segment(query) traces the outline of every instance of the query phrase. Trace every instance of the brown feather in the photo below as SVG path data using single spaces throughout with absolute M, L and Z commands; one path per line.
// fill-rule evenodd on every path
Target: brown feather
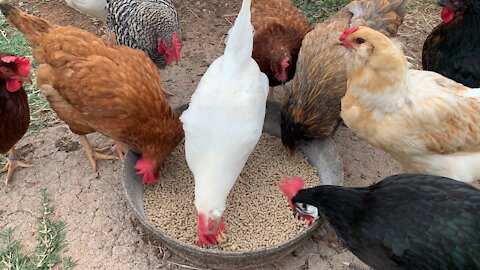
M 257 0 L 252 3 L 251 9 L 252 23 L 255 32 L 252 58 L 258 63 L 260 70 L 266 74 L 269 79 L 270 86 L 276 86 L 282 83 L 274 76 L 276 71 L 272 69 L 272 65 L 277 65 L 277 70 L 281 70 L 280 66 L 282 61 L 286 58 L 290 58 L 290 65 L 287 71 L 287 82 L 291 79 L 295 73 L 296 62 L 303 38 L 310 28 L 307 20 L 300 10 L 294 6 L 290 0 L 278 0 L 272 1 L 268 0 Z
M 344 57 L 345 49 L 338 45 L 338 38 L 342 31 L 354 24 L 363 24 L 374 25 L 374 28 L 384 29 L 390 35 L 394 35 L 402 22 L 405 11 L 405 1 L 367 0 L 360 0 L 352 2 L 327 20 L 319 24 L 304 37 L 297 64 L 296 74 L 292 81 L 291 90 L 285 97 L 282 112 L 282 138 L 285 144 L 290 148 L 294 140 L 314 138 L 323 139 L 332 135 L 340 120 L 340 99 L 345 95 L 347 78 Z M 354 8 L 362 9 L 363 13 L 355 18 L 350 11 Z M 297 135 L 292 135 L 292 129 L 297 131 Z M 296 128 L 292 128 L 293 125 L 301 128 Z
M 7 91 L 6 86 L 6 81 L 0 76 L 0 153 L 7 153 L 24 135 L 27 131 L 29 126 L 30 120 L 29 108 L 27 95 L 23 87 L 14 92 Z M 0 66 L 5 66 L 15 71 L 16 71 L 16 66 L 12 63 L 4 63 L 0 61 Z M 0 52 L 0 58 L 7 56 L 12 56 L 12 54 Z
M 183 130 L 177 115 L 171 109 L 163 93 L 158 72 L 153 62 L 141 51 L 122 46 L 108 46 L 98 37 L 86 31 L 72 27 L 62 27 L 50 24 L 42 19 L 24 13 L 18 10 L 14 16 L 7 17 L 28 39 L 33 49 L 33 55 L 39 64 L 37 71 L 37 83 L 60 119 L 66 122 L 74 133 L 81 135 L 98 132 L 128 145 L 131 149 L 156 162 L 156 170 L 161 166 L 165 158 L 176 146 L 183 137 Z M 38 25 L 46 26 L 38 30 Z

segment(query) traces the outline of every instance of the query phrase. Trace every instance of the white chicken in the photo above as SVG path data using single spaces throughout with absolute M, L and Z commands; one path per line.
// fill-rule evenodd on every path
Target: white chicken
M 66 0 L 67 5 L 78 10 L 79 11 L 85 13 L 94 17 L 102 21 L 105 21 L 107 12 L 106 11 L 106 7 L 107 1 L 105 0 Z
M 256 62 L 252 59 L 253 39 L 253 28 L 250 20 L 251 16 L 250 11 L 251 0 L 243 0 L 242 7 L 233 27 L 230 31 L 230 36 L 223 55 L 212 63 L 202 78 L 195 92 L 192 96 L 189 108 L 180 116 L 185 133 L 185 150 L 187 162 L 195 178 L 195 204 L 198 214 L 198 246 L 217 243 L 217 236 L 223 236 L 223 213 L 226 207 L 227 196 L 241 172 L 249 156 L 254 149 L 262 133 L 269 82 L 265 74 L 261 72 Z

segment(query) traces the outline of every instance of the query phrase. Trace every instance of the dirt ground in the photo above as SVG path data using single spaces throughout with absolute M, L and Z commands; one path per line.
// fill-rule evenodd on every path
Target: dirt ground
M 77 261 L 77 269 L 187 269 L 188 263 L 181 260 L 157 243 L 151 243 L 128 209 L 121 184 L 121 162 L 99 161 L 97 173 L 93 172 L 76 136 L 71 133 L 65 125 L 59 124 L 45 129 L 38 133 L 27 136 L 18 145 L 19 157 L 37 167 L 18 171 L 9 187 L 0 183 L 0 230 L 16 227 L 14 238 L 21 240 L 27 252 L 32 250 L 35 244 L 34 237 L 36 212 L 39 207 L 38 189 L 46 186 L 56 209 L 56 219 L 65 220 L 68 224 L 67 239 L 69 244 L 66 253 Z M 211 62 L 223 52 L 223 37 L 233 21 L 241 3 L 241 0 L 229 1 L 203 0 L 192 1 L 176 0 L 175 4 L 180 15 L 183 31 L 184 46 L 182 61 L 162 72 L 164 87 L 177 95 L 170 98 L 171 105 L 175 106 L 188 102 L 200 78 Z M 334 137 L 342 158 L 345 174 L 345 186 L 362 186 L 370 184 L 399 171 L 399 166 L 392 158 L 364 142 L 343 126 Z M 323 227 L 317 234 L 290 256 L 263 269 L 309 269 L 313 270 L 328 269 L 346 269 L 342 262 L 360 262 L 341 246 L 328 227 Z M 419 67 L 423 41 L 437 22 L 440 12 L 432 1 L 413 0 L 409 6 L 409 13 L 400 31 L 400 39 L 406 42 L 407 53 L 415 67 Z M 64 1 L 58 0 L 45 1 L 31 0 L 17 3 L 24 8 L 29 6 L 35 14 L 62 25 L 73 25 L 97 33 L 103 33 L 103 24 L 67 7 Z M 90 135 L 92 144 L 99 147 L 109 145 L 111 141 L 100 135 Z

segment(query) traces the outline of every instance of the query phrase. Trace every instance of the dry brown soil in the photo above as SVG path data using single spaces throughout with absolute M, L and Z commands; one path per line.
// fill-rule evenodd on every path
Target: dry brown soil
M 93 172 L 85 155 L 80 148 L 78 138 L 71 133 L 65 125 L 58 124 L 26 137 L 18 144 L 18 156 L 37 167 L 18 171 L 8 187 L 0 183 L 0 230 L 16 227 L 14 237 L 20 240 L 28 252 L 35 246 L 34 236 L 36 211 L 39 207 L 38 189 L 46 186 L 56 208 L 55 219 L 64 220 L 68 223 L 67 239 L 69 244 L 66 253 L 77 261 L 77 269 L 187 269 L 188 262 L 183 261 L 157 243 L 151 243 L 128 209 L 121 184 L 121 162 L 99 161 L 98 172 Z M 234 19 L 240 5 L 241 0 L 229 1 L 205 0 L 191 1 L 175 0 L 184 31 L 184 48 L 182 61 L 162 72 L 164 87 L 175 94 L 169 101 L 175 106 L 188 102 L 200 78 L 209 65 L 223 51 L 223 38 Z M 375 149 L 355 136 L 343 126 L 336 135 L 335 139 L 342 158 L 345 174 L 345 186 L 361 186 L 370 184 L 399 171 L 398 163 L 381 151 Z M 290 256 L 263 269 L 346 269 L 341 262 L 359 261 L 342 247 L 328 227 L 323 227 L 317 234 Z M 400 39 L 406 42 L 407 52 L 415 66 L 419 66 L 423 41 L 438 21 L 439 9 L 430 1 L 414 0 L 410 5 L 404 26 L 400 30 Z M 35 14 L 62 25 L 73 25 L 97 33 L 102 33 L 102 24 L 70 8 L 61 0 L 14 1 L 23 7 L 32 8 Z M 106 146 L 112 142 L 99 134 L 89 135 L 94 146 Z

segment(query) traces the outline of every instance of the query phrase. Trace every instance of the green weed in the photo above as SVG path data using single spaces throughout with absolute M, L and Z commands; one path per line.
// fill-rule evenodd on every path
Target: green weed
M 71 257 L 61 257 L 60 253 L 66 248 L 65 235 L 66 222 L 56 222 L 49 219 L 53 213 L 53 208 L 50 203 L 50 201 L 45 189 L 41 189 L 40 195 L 42 206 L 37 219 L 38 226 L 37 233 L 38 244 L 33 255 L 26 255 L 22 253 L 20 243 L 12 238 L 13 229 L 9 229 L 0 233 L 0 269 L 5 270 L 27 270 L 42 269 L 40 270 L 61 269 L 66 270 L 74 267 L 75 263 Z
M 29 44 L 22 34 L 17 31 L 16 29 L 12 28 L 3 15 L 0 14 L 0 51 L 7 52 L 20 56 L 25 56 L 31 60 L 31 76 L 33 84 L 32 85 L 24 84 L 25 91 L 27 91 L 31 117 L 30 131 L 37 131 L 54 121 L 56 118 L 47 101 L 36 86 L 36 80 L 34 70 L 37 65 L 31 54 L 31 50 Z
M 323 21 L 335 13 L 346 5 L 351 1 L 349 0 L 292 0 L 303 12 L 309 21 L 312 25 Z

